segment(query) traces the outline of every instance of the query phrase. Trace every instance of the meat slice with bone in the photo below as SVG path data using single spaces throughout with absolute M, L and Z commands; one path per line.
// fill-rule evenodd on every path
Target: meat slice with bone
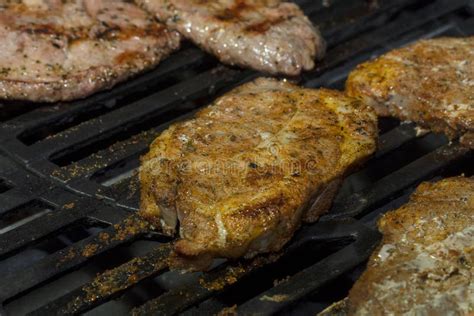
M 298 75 L 303 71 L 312 69 L 315 64 L 315 59 L 320 59 L 325 53 L 325 44 L 318 30 L 312 24 L 296 4 L 290 2 L 275 0 L 145 0 L 135 1 L 151 12 L 155 13 L 159 20 L 189 39 L 205 50 L 213 54 L 223 62 L 229 64 L 247 67 L 273 74 Z
M 174 235 L 179 225 L 180 238 L 174 245 L 174 267 L 187 270 L 201 270 L 207 268 L 215 257 L 236 258 L 244 256 L 248 258 L 260 253 L 279 251 L 303 221 L 314 221 L 329 208 L 343 177 L 374 153 L 376 145 L 377 125 L 376 115 L 371 108 L 337 91 L 304 89 L 287 82 L 261 78 L 234 89 L 197 114 L 193 119 L 172 125 L 154 141 L 148 154 L 142 157 L 140 172 L 142 215 L 168 235 Z
M 108 88 L 138 73 L 156 66 L 161 60 L 179 47 L 180 35 L 154 20 L 155 18 L 135 5 L 125 1 L 99 0 L 38 0 L 8 1 L 2 0 L 0 6 L 0 98 L 44 102 L 65 101 L 85 97 L 95 92 Z
M 420 41 L 403 48 L 392 51 L 374 60 L 360 65 L 350 75 L 347 82 L 347 93 L 352 96 L 360 98 L 375 108 L 380 116 L 394 116 L 403 120 L 416 122 L 422 127 L 431 129 L 436 132 L 444 132 L 451 138 L 461 138 L 461 142 L 469 147 L 474 148 L 474 37 L 458 38 L 450 38 L 447 37 Z

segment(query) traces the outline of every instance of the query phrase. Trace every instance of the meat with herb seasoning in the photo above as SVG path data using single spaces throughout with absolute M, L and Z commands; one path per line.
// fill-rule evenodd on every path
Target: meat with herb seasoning
M 97 91 L 108 88 L 140 72 L 155 66 L 172 51 L 178 48 L 180 40 L 179 34 L 169 30 L 150 15 L 135 5 L 124 1 L 100 0 L 25 0 L 10 1 L 2 0 L 0 6 L 0 98 L 49 102 L 70 100 L 85 97 Z
M 450 38 L 447 37 L 420 41 L 403 48 L 392 51 L 374 60 L 358 66 L 356 70 L 351 73 L 347 82 L 347 91 L 349 95 L 363 99 L 367 103 L 375 107 L 380 116 L 394 116 L 404 120 L 416 122 L 421 126 L 437 132 L 444 132 L 452 139 L 461 137 L 461 142 L 467 146 L 474 148 L 474 37 L 460 38 Z
M 259 253 L 279 251 L 303 221 L 314 221 L 329 208 L 343 177 L 369 157 L 375 151 L 377 130 L 376 116 L 372 109 L 338 91 L 304 89 L 284 81 L 262 78 L 234 89 L 197 114 L 194 119 L 172 125 L 154 141 L 148 154 L 142 158 L 140 171 L 141 193 L 141 214 L 168 235 L 174 235 L 179 222 L 179 239 L 174 246 L 173 267 L 191 270 L 206 269 L 215 257 L 235 258 L 243 256 L 249 258 Z
M 251 68 L 273 74 L 299 75 L 302 71 L 313 69 L 316 59 L 322 58 L 325 51 L 325 44 L 318 30 L 311 23 L 296 4 L 289 2 L 276 0 L 160 0 L 135 0 L 150 12 L 156 13 L 158 19 L 191 40 L 204 49 L 218 57 L 224 63 Z
M 474 309 L 474 178 L 457 177 L 443 180 L 436 183 L 424 183 L 415 192 L 408 203 L 397 210 L 390 212 L 381 218 L 378 225 L 384 236 L 382 243 L 370 258 L 367 269 L 351 290 L 347 303 L 347 315 L 473 315 Z

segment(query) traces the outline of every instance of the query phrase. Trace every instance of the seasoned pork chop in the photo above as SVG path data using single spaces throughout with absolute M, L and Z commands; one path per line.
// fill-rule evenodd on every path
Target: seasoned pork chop
M 51 102 L 85 97 L 97 91 L 108 88 L 133 75 L 157 65 L 162 59 L 179 46 L 180 38 L 178 33 L 167 30 L 165 26 L 156 22 L 153 17 L 135 5 L 124 1 L 104 0 L 18 0 L 14 1 L 0 0 L 0 99 L 10 99 Z
M 161 134 L 152 144 L 150 152 L 142 158 L 140 177 L 142 187 L 141 206 L 143 215 L 169 235 L 174 234 L 179 220 L 181 237 L 175 244 L 175 266 L 187 269 L 205 269 L 215 257 L 237 258 L 242 256 L 250 257 L 263 252 L 279 251 L 290 238 L 303 220 L 313 221 L 328 209 L 344 175 L 371 155 L 375 151 L 377 130 L 376 115 L 369 107 L 336 91 L 303 89 L 288 82 L 262 78 L 231 91 L 197 114 L 194 119 L 173 125 Z
M 296 4 L 277 0 L 148 0 L 135 0 L 145 8 L 157 15 L 158 19 L 191 40 L 204 49 L 218 57 L 224 63 L 252 68 L 273 74 L 279 73 L 289 75 L 298 75 L 301 71 L 313 69 L 316 58 L 322 58 L 325 51 L 325 44 L 318 31 L 305 16 Z
M 381 116 L 394 116 L 404 120 L 413 121 L 424 127 L 429 128 L 436 132 L 444 132 L 451 138 L 463 137 L 461 142 L 474 148 L 474 37 L 466 38 L 443 38 L 420 41 L 407 47 L 392 51 L 374 60 L 358 66 L 356 70 L 351 73 L 347 82 L 347 93 L 352 96 L 361 98 L 374 107 Z
M 459 178 L 444 179 L 437 183 L 424 183 L 416 190 L 409 203 L 397 210 L 386 214 L 379 222 L 379 229 L 384 235 L 382 243 L 370 258 L 367 270 L 357 282 L 350 292 L 348 303 L 348 315 L 472 315 L 474 311 L 474 178 Z

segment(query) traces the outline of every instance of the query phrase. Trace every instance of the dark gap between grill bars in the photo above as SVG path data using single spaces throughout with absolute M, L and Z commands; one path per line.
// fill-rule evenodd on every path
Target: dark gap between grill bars
M 25 224 L 52 211 L 51 206 L 44 202 L 40 200 L 34 200 L 27 203 L 9 211 L 5 213 L 0 216 L 0 236 L 6 232 L 12 230 Z
M 9 184 L 9 183 L 3 179 L 0 179 L 0 194 L 6 192 L 12 188 L 14 187 L 10 185 Z
M 76 221 L 55 231 L 48 234 L 41 238 L 39 238 L 25 246 L 17 248 L 10 252 L 1 255 L 2 260 L 9 259 L 16 256 L 20 256 L 21 258 L 23 252 L 32 250 L 44 252 L 46 254 L 50 254 L 56 252 L 84 239 L 93 235 L 97 234 L 107 226 L 98 222 L 93 222 L 85 218 Z M 47 209 L 40 212 L 41 216 L 47 215 L 49 213 L 54 211 Z M 4 234 L 3 231 L 1 237 Z M 2 261 L 0 265 L 4 262 Z

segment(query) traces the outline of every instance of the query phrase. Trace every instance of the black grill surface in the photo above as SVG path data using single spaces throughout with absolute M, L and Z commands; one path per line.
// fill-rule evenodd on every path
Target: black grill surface
M 303 227 L 281 253 L 233 262 L 218 262 L 212 272 L 183 275 L 168 271 L 166 260 L 171 240 L 136 224 L 135 212 L 138 208 L 139 190 L 136 174 L 140 155 L 145 153 L 151 141 L 172 122 L 191 116 L 195 110 L 237 85 L 259 76 L 256 72 L 224 66 L 189 43 L 154 70 L 110 90 L 76 102 L 49 105 L 12 102 L 0 104 L 0 315 L 44 315 L 85 313 L 91 315 L 130 314 L 215 314 L 223 310 L 243 314 L 286 314 L 315 313 L 345 296 L 363 269 L 366 260 L 381 237 L 374 226 L 381 213 L 403 204 L 416 185 L 422 181 L 460 174 L 473 175 L 472 153 L 440 135 L 419 135 L 414 125 L 382 118 L 379 150 L 363 169 L 347 178 L 330 212 L 317 223 Z M 316 69 L 295 79 L 304 86 L 342 89 L 348 72 L 361 62 L 421 38 L 474 35 L 474 3 L 469 0 L 444 0 L 428 1 L 406 0 L 355 1 L 339 0 L 328 1 L 300 0 L 298 2 L 313 22 L 319 25 L 329 45 L 327 57 Z

